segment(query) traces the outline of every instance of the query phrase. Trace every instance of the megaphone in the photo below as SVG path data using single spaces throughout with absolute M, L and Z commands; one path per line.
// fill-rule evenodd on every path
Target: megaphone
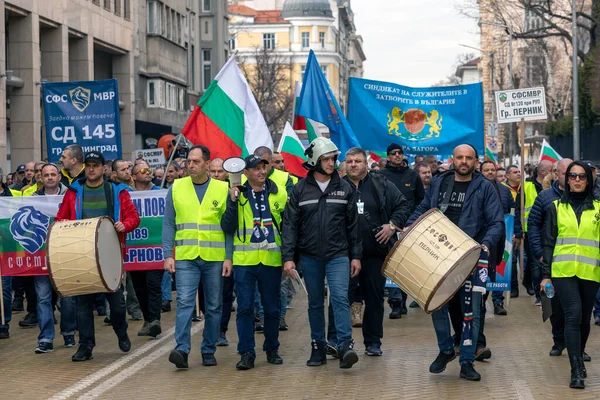
M 222 166 L 224 170 L 230 174 L 231 185 L 232 187 L 241 185 L 241 176 L 242 172 L 246 166 L 244 159 L 237 157 L 230 157 L 224 161 Z

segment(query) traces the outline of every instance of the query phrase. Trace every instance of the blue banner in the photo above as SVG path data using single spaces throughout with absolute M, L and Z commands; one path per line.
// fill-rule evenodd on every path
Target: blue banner
M 500 264 L 496 266 L 495 282 L 491 282 L 489 278 L 485 288 L 489 291 L 511 291 L 513 245 L 512 239 L 514 232 L 514 224 L 515 216 L 505 213 L 504 218 L 506 230 L 506 237 L 504 253 Z
M 482 87 L 481 83 L 447 87 L 415 88 L 384 82 L 355 78 L 350 78 L 349 91 L 348 120 L 363 149 L 378 152 L 386 152 L 388 145 L 393 142 L 402 146 L 404 153 L 420 155 L 443 155 L 452 154 L 456 146 L 467 143 L 473 145 L 480 154 L 484 154 L 484 120 Z
M 45 124 L 49 162 L 58 162 L 65 147 L 74 144 L 80 145 L 85 153 L 95 150 L 102 152 L 106 160 L 113 160 L 122 157 L 120 122 L 118 92 L 118 86 L 116 78 L 110 80 L 71 82 L 42 82 Z

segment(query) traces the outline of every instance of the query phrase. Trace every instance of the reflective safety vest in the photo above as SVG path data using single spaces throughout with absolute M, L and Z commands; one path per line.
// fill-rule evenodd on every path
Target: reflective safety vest
M 575 213 L 571 205 L 562 203 L 555 199 L 554 203 L 557 213 L 558 234 L 554 250 L 551 270 L 553 278 L 560 278 L 577 276 L 581 279 L 600 282 L 600 201 L 593 201 L 594 209 L 583 211 L 579 225 Z
M 523 231 L 526 232 L 528 231 L 528 218 L 532 207 L 538 194 L 533 182 L 526 181 L 524 184 L 524 193 L 525 197 L 524 210 L 523 217 L 524 215 L 524 220 Z
M 13 197 L 20 197 L 24 194 L 22 192 L 14 189 L 9 189 Z
M 41 188 L 42 187 L 38 188 L 37 182 L 36 184 L 34 184 L 28 188 L 22 191 L 22 196 L 31 196 Z
M 272 223 L 275 237 L 275 243 L 250 243 L 254 229 L 254 216 L 251 208 L 250 203 L 247 199 L 238 201 L 238 232 L 234 236 L 234 242 L 233 265 L 242 266 L 254 266 L 261 263 L 267 266 L 282 267 L 281 240 L 281 229 L 282 216 L 287 200 L 287 193 L 284 186 L 277 185 L 278 193 L 269 193 L 268 200 L 272 221 L 261 221 L 261 230 L 266 225 Z
M 291 178 L 294 185 L 296 185 L 297 184 L 299 180 L 298 177 L 297 177 L 293 175 L 289 174 L 289 175 Z
M 205 261 L 224 261 L 226 257 L 225 242 L 225 235 L 220 226 L 220 221 L 226 209 L 228 193 L 228 184 L 211 178 L 201 205 L 198 200 L 191 177 L 185 177 L 174 181 L 172 188 L 173 203 L 176 214 L 175 221 L 176 225 L 175 242 L 175 260 L 193 260 L 199 257 Z

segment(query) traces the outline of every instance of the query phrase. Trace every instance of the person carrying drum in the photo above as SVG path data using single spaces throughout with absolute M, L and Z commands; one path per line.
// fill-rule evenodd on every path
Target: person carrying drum
M 309 304 L 308 315 L 311 329 L 312 349 L 311 357 L 307 362 L 307 366 L 318 366 L 326 364 L 326 347 L 324 301 L 324 281 L 326 277 L 333 310 L 338 339 L 337 345 L 341 368 L 351 368 L 359 359 L 353 348 L 350 308 L 348 297 L 349 277 L 356 277 L 361 270 L 362 247 L 358 226 L 357 197 L 349 183 L 341 179 L 334 167 L 339 153 L 338 149 L 330 139 L 319 137 L 311 143 L 305 153 L 309 159 L 304 165 L 309 171 L 307 178 L 299 182 L 293 190 L 283 218 L 282 255 L 285 271 L 289 276 L 296 267 L 294 259 L 297 248 L 299 255 L 299 261 L 303 268 Z
M 269 161 L 256 155 L 251 155 L 245 158 L 244 174 L 247 179 L 245 186 L 230 188 L 230 198 L 227 203 L 227 210 L 221 223 L 226 232 L 234 235 L 234 251 L 233 256 L 235 291 L 238 305 L 236 318 L 239 341 L 237 350 L 241 357 L 235 368 L 239 370 L 246 370 L 254 368 L 255 357 L 254 322 L 254 303 L 255 287 L 257 283 L 264 311 L 264 342 L 263 349 L 266 353 L 268 363 L 278 365 L 284 363 L 278 352 L 279 345 L 280 288 L 282 271 L 281 244 L 282 215 L 288 198 L 286 188 L 267 178 Z
M 600 286 L 600 256 L 598 240 L 600 236 L 600 201 L 594 199 L 594 182 L 591 168 L 585 163 L 575 161 L 568 166 L 566 173 L 567 180 L 562 197 L 546 209 L 543 236 L 542 280 L 539 289 L 550 296 L 549 288 L 555 291 L 564 312 L 565 324 L 564 334 L 571 367 L 570 388 L 585 389 L 584 379 L 588 376 L 584 363 L 583 354 L 590 331 L 590 321 L 597 292 Z
M 103 169 L 104 157 L 100 152 L 92 151 L 86 154 L 84 160 L 86 177 L 73 182 L 66 194 L 56 216 L 56 220 L 78 220 L 103 216 L 109 216 L 115 221 L 114 225 L 119 237 L 124 255 L 126 234 L 138 227 L 140 223 L 140 218 L 136 208 L 132 202 L 126 186 L 104 180 Z M 94 320 L 93 312 L 95 303 L 96 294 L 87 294 L 76 297 L 77 315 L 77 324 L 79 332 L 79 348 L 72 358 L 74 362 L 85 361 L 93 358 L 92 351 L 95 345 Z M 123 294 L 123 286 L 119 290 L 113 293 L 106 293 L 106 298 L 110 304 L 112 327 L 118 338 L 119 348 L 124 352 L 128 352 L 132 346 L 127 333 L 128 326 L 126 318 L 125 300 Z
M 358 197 L 356 205 L 358 214 L 359 231 L 361 235 L 363 251 L 361 262 L 362 267 L 359 275 L 351 280 L 350 287 L 349 299 L 353 299 L 359 284 L 365 303 L 365 311 L 362 320 L 362 329 L 366 356 L 382 356 L 381 341 L 383 336 L 384 302 L 384 290 L 386 279 L 381 273 L 381 269 L 389 249 L 396 239 L 396 231 L 403 228 L 411 212 L 410 203 L 396 187 L 393 183 L 378 173 L 368 173 L 366 153 L 362 148 L 350 148 L 346 153 L 347 176 L 343 179 L 351 184 Z M 333 332 L 330 330 L 328 339 L 331 345 Z M 331 317 L 329 327 L 334 328 Z
M 456 147 L 453 152 L 454 162 L 454 169 L 440 174 L 432 179 L 431 186 L 425 191 L 425 198 L 406 224 L 411 225 L 420 215 L 433 208 L 438 208 L 456 225 L 468 235 L 481 244 L 484 251 L 489 253 L 489 249 L 497 243 L 503 235 L 505 229 L 502 208 L 499 196 L 492 184 L 479 173 L 474 173 L 478 158 L 477 153 L 471 145 L 465 144 Z M 429 369 L 431 373 L 442 373 L 448 363 L 456 358 L 450 326 L 449 305 L 447 304 L 440 309 L 432 313 L 433 324 L 435 329 L 440 353 Z M 476 340 L 461 340 L 460 349 L 461 378 L 478 381 L 482 378 L 473 366 L 475 360 Z M 480 308 L 482 303 L 481 292 L 474 290 L 471 292 L 472 315 L 472 323 L 471 338 L 477 338 L 479 328 Z M 463 286 L 451 301 L 459 301 L 463 313 L 465 309 L 465 286 Z
M 175 334 L 176 348 L 169 354 L 169 361 L 179 368 L 188 368 L 188 356 L 191 349 L 191 331 L 192 319 L 199 282 L 202 281 L 205 300 L 206 316 L 201 347 L 202 362 L 203 366 L 216 366 L 217 362 L 215 355 L 222 310 L 223 277 L 231 274 L 232 265 L 233 239 L 231 235 L 226 236 L 221 227 L 221 219 L 225 212 L 229 190 L 228 183 L 209 178 L 210 149 L 202 145 L 195 145 L 189 150 L 187 162 L 189 173 L 187 177 L 175 180 L 166 196 L 162 238 L 165 258 L 164 264 L 165 270 L 176 274 L 177 301 Z

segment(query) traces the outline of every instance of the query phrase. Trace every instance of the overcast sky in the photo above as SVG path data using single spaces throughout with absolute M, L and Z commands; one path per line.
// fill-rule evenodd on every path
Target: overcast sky
M 472 52 L 479 56 L 477 51 L 458 46 L 462 44 L 480 48 L 477 32 L 478 27 L 475 21 L 458 14 L 453 6 L 458 0 L 353 0 L 351 4 L 354 12 L 357 31 L 364 39 L 364 50 L 367 58 L 364 78 L 391 82 L 415 87 L 428 86 L 440 81 L 452 73 L 458 54 Z

